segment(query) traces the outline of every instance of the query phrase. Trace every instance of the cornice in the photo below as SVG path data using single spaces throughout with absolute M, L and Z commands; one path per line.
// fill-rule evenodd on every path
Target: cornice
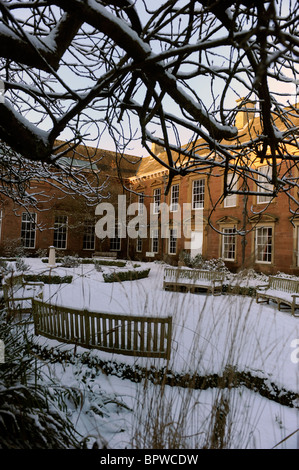
M 137 183 L 141 184 L 147 180 L 157 179 L 158 178 L 162 178 L 169 175 L 169 171 L 168 169 L 164 169 L 153 172 L 144 173 L 142 174 L 143 175 L 130 177 L 130 182 L 133 184 L 137 184 Z

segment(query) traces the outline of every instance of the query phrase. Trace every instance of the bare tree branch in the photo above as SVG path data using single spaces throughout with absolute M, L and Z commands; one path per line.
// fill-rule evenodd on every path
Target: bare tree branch
M 147 151 L 151 154 L 151 143 L 157 143 L 166 149 L 166 159 L 153 155 L 169 172 L 168 188 L 174 174 L 185 175 L 192 172 L 211 172 L 214 167 L 227 174 L 233 172 L 240 181 L 238 191 L 248 194 L 247 180 L 259 185 L 261 163 L 269 165 L 271 172 L 268 182 L 274 184 L 274 195 L 282 191 L 291 194 L 299 185 L 294 173 L 298 158 L 298 114 L 297 95 L 299 59 L 297 2 L 278 0 L 259 1 L 255 0 L 168 0 L 157 8 L 149 1 L 135 2 L 128 0 L 57 0 L 26 2 L 15 0 L 0 0 L 0 77 L 5 85 L 5 100 L 0 105 L 0 139 L 28 161 L 55 164 L 55 141 L 65 134 L 74 146 L 87 139 L 97 139 L 106 132 L 114 138 L 117 151 L 121 153 L 138 137 Z M 236 128 L 236 119 L 241 113 L 255 119 L 254 125 L 245 124 L 242 130 Z M 253 104 L 251 110 L 240 107 L 240 102 Z M 224 187 L 224 196 L 232 191 L 232 187 Z M 289 167 L 287 174 L 280 162 Z M 187 135 L 185 143 L 182 135 Z

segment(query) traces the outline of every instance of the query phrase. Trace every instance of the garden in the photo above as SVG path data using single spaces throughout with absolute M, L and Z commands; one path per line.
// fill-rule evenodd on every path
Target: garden
M 58 258 L 56 268 L 48 268 L 47 258 L 26 258 L 15 261 L 2 261 L 3 276 L 20 273 L 29 281 L 43 282 L 43 301 L 59 306 L 84 310 L 138 316 L 172 317 L 171 353 L 169 359 L 118 354 L 83 347 L 34 334 L 34 325 L 30 321 L 13 321 L 9 324 L 2 318 L 0 330 L 5 344 L 5 363 L 0 365 L 2 390 L 7 390 L 12 400 L 0 401 L 1 426 L 13 430 L 13 435 L 3 438 L 0 447 L 18 446 L 99 448 L 188 449 L 218 448 L 241 449 L 298 448 L 299 413 L 298 408 L 299 386 L 298 363 L 299 321 L 288 312 L 278 311 L 275 304 L 257 304 L 255 300 L 255 287 L 267 281 L 267 276 L 250 271 L 235 274 L 229 273 L 219 261 L 213 259 L 205 269 L 223 269 L 224 281 L 222 296 L 163 291 L 163 275 L 166 264 L 161 262 L 138 263 L 125 260 L 81 260 L 76 257 Z M 19 428 L 18 404 L 22 404 L 35 431 L 34 440 L 17 439 Z M 53 415 L 46 414 L 44 409 L 50 409 Z

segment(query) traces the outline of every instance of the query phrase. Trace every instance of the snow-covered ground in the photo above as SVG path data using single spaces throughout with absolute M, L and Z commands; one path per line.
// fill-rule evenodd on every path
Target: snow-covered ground
M 274 304 L 267 305 L 257 304 L 254 298 L 228 295 L 215 296 L 174 293 L 163 291 L 162 286 L 164 264 L 153 263 L 138 263 L 141 269 L 151 267 L 149 278 L 119 283 L 104 283 L 102 273 L 95 270 L 94 266 L 87 264 L 74 268 L 58 267 L 52 270 L 53 274 L 74 276 L 72 284 L 54 285 L 44 285 L 44 300 L 70 307 L 109 312 L 139 315 L 173 316 L 172 352 L 168 367 L 174 374 L 195 373 L 199 375 L 222 374 L 228 365 L 251 374 L 290 392 L 299 393 L 299 367 L 295 347 L 299 334 L 299 318 L 293 318 L 289 312 L 278 312 Z M 135 445 L 151 448 L 150 429 L 154 422 L 165 419 L 173 430 L 177 428 L 186 438 L 178 444 L 193 448 L 203 446 L 207 434 L 213 406 L 220 398 L 219 394 L 229 402 L 230 448 L 271 448 L 293 433 L 279 448 L 299 448 L 299 433 L 294 433 L 299 427 L 299 414 L 298 409 L 280 405 L 244 387 L 238 387 L 229 391 L 212 388 L 205 390 L 193 390 L 167 386 L 163 388 L 149 383 L 137 383 L 105 373 L 97 368 L 93 369 L 76 360 L 74 364 L 42 364 L 49 377 L 49 388 L 55 376 L 59 383 L 77 388 L 84 398 L 82 407 L 78 409 L 70 401 L 68 413 L 82 435 L 89 438 L 89 445 L 95 440 L 111 448 L 131 448 Z M 161 368 L 167 365 L 163 359 L 136 358 L 97 351 L 88 351 L 91 356 L 116 363 Z M 72 351 L 74 347 L 41 337 L 35 338 L 37 345 Z M 25 259 L 30 266 L 30 273 L 47 273 L 48 267 L 40 259 Z M 103 266 L 103 272 L 111 272 L 118 268 Z M 83 348 L 77 348 L 76 353 L 84 352 Z M 253 278 L 252 284 L 259 282 Z

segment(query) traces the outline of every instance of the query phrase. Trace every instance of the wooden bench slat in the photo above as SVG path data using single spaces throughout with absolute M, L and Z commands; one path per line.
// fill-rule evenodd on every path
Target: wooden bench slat
M 284 306 L 291 309 L 292 315 L 299 316 L 295 314 L 296 309 L 299 309 L 299 305 L 296 301 L 297 296 L 299 299 L 299 281 L 294 279 L 284 278 L 276 276 L 269 276 L 269 281 L 267 285 L 257 286 L 256 295 L 256 302 L 258 303 L 265 302 L 269 303 L 270 300 L 276 302 L 280 311 Z
M 109 352 L 138 356 L 157 357 L 169 359 L 171 348 L 171 329 L 172 318 L 126 315 L 84 311 L 62 307 L 49 305 L 41 301 L 33 299 L 33 313 L 35 330 L 35 334 L 40 334 L 44 336 L 68 343 L 74 343 L 80 346 L 98 349 Z M 70 336 L 67 332 L 74 330 L 74 334 Z M 43 320 L 48 317 L 49 323 Z
M 195 269 L 173 268 L 165 268 L 164 270 L 163 289 L 172 288 L 180 288 L 186 290 L 184 291 L 193 292 L 201 288 L 206 290 L 214 295 L 222 293 L 222 287 L 224 279 L 224 274 L 218 271 L 214 271 Z

